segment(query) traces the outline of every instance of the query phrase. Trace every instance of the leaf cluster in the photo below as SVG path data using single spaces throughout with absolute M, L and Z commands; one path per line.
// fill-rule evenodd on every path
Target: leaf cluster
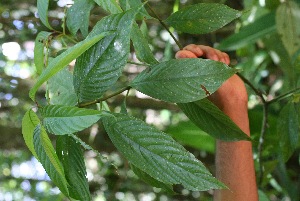
M 145 4 L 139 0 L 94 0 L 78 0 L 67 10 L 65 24 L 62 33 L 54 30 L 48 21 L 48 7 L 49 1 L 38 0 L 38 11 L 42 22 L 50 31 L 39 32 L 35 42 L 34 60 L 39 77 L 29 93 L 30 98 L 37 104 L 37 111 L 31 109 L 25 114 L 22 124 L 22 130 L 25 142 L 31 152 L 42 164 L 51 179 L 64 195 L 72 199 L 85 200 L 92 200 L 89 192 L 84 159 L 80 140 L 76 137 L 76 133 L 98 122 L 102 122 L 107 133 L 113 143 L 117 148 L 131 164 L 135 173 L 142 179 L 152 185 L 172 191 L 174 185 L 179 184 L 188 190 L 199 191 L 226 188 L 224 184 L 214 178 L 204 165 L 169 135 L 127 113 L 125 100 L 120 113 L 113 113 L 105 106 L 105 100 L 126 91 L 134 89 L 143 93 L 153 98 L 177 104 L 190 119 L 204 131 L 216 138 L 228 141 L 249 140 L 247 136 L 225 115 L 207 99 L 208 93 L 213 93 L 230 77 L 238 71 L 220 62 L 204 59 L 185 59 L 160 61 L 156 59 L 151 50 L 145 34 L 139 24 L 147 26 L 147 20 L 159 20 L 164 27 L 168 25 L 181 32 L 196 34 L 203 34 L 217 30 L 240 16 L 240 12 L 221 4 L 208 4 L 202 3 L 186 7 L 172 14 L 164 22 L 156 16 L 152 17 L 145 8 Z M 122 75 L 124 68 L 128 62 L 131 40 L 136 55 L 140 63 L 145 69 L 129 83 L 116 90 L 116 84 Z M 78 41 L 78 35 L 82 36 L 83 40 L 70 47 L 52 59 L 46 53 L 51 39 L 75 38 L 71 41 Z M 94 6 L 99 6 L 107 12 L 107 16 L 101 18 L 89 33 L 89 13 Z M 45 82 L 47 86 L 46 96 L 47 100 L 47 105 L 38 103 L 36 99 L 36 92 Z M 49 139 L 48 132 L 57 136 L 55 149 Z M 97 109 L 88 109 L 87 107 L 98 103 L 102 106 Z M 74 69 L 66 68 L 75 59 Z M 71 35 L 65 34 L 67 28 Z

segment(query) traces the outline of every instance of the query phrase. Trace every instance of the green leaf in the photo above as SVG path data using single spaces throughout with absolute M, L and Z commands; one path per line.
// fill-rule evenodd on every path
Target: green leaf
M 285 47 L 291 56 L 292 55 L 300 48 L 300 14 L 299 16 L 300 10 L 298 4 L 293 1 L 288 1 L 283 3 L 282 3 L 278 8 L 276 12 L 276 22 L 277 28 L 279 35 L 280 35 Z
M 154 98 L 166 101 L 180 103 L 196 101 L 204 98 L 218 89 L 224 81 L 225 81 L 235 73 L 238 72 L 234 69 L 229 67 L 223 63 L 205 59 L 175 59 L 152 66 L 141 73 L 132 81 L 131 86 L 141 92 Z
M 233 20 L 241 16 L 241 12 L 228 7 L 228 6 L 222 4 L 210 3 L 201 3 L 187 6 L 180 10 L 174 13 L 167 18 L 165 22 L 169 25 L 173 27 L 177 30 L 185 33 L 198 34 L 203 34 L 212 32 L 224 26 Z
M 58 157 L 60 160 L 64 169 L 66 178 L 69 184 L 69 193 L 72 198 L 79 200 L 87 201 L 91 200 L 88 182 L 86 175 L 86 169 L 82 150 L 80 144 L 75 141 L 71 136 L 65 136 L 58 136 L 56 143 L 56 149 Z
M 131 34 L 131 38 L 136 54 L 137 57 L 140 61 L 145 62 L 149 64 L 157 64 L 158 62 L 153 55 L 150 48 L 148 43 L 146 39 L 143 35 L 136 22 L 135 24 L 134 22 Z
M 34 147 L 38 157 L 39 162 L 40 161 L 48 175 L 54 183 L 60 190 L 64 195 L 69 196 L 68 185 L 68 183 L 65 177 L 64 171 L 62 166 L 57 156 L 49 138 L 44 128 L 39 124 L 35 129 L 34 132 Z
M 142 20 L 142 22 L 140 26 L 140 30 L 145 38 L 147 42 L 149 39 L 149 30 L 147 26 L 147 24 L 145 20 Z
M 292 58 L 292 62 L 295 69 L 299 72 L 300 72 L 300 48 L 293 56 Z
M 33 136 L 35 127 L 39 124 L 40 124 L 40 121 L 38 117 L 32 109 L 29 109 L 25 114 L 22 120 L 22 132 L 25 143 L 33 155 L 37 158 L 38 158 L 34 148 Z
M 49 37 L 51 34 L 51 32 L 49 32 L 41 31 L 37 36 L 35 41 L 34 50 L 34 61 L 37 73 L 38 74 L 40 75 L 42 72 L 44 68 L 44 59 L 45 61 L 44 54 L 44 49 L 46 45 L 48 42 Z
M 82 130 L 90 126 L 98 121 L 103 115 L 102 113 L 96 110 L 88 109 L 81 108 L 68 106 L 52 105 L 47 105 L 42 110 L 42 114 L 44 118 L 43 123 L 48 132 L 58 135 L 62 135 L 74 133 Z
M 141 7 L 141 6 L 143 7 L 139 9 L 139 13 L 137 15 L 137 19 L 141 20 L 146 19 L 153 19 L 148 13 L 146 9 L 144 7 L 144 2 L 143 4 L 141 0 L 119 0 L 119 2 L 123 10 L 136 9 L 137 7 Z
M 216 106 L 207 99 L 204 99 L 199 101 L 183 104 L 177 104 L 182 110 L 189 118 L 195 124 L 202 130 L 214 137 L 221 140 L 228 141 L 245 140 L 249 140 L 249 137 L 226 115 Z
M 112 14 L 114 14 L 121 13 L 122 11 L 121 7 L 120 7 L 116 1 L 117 0 L 94 0 L 98 5 L 108 12 Z
M 167 192 L 170 193 L 174 193 L 172 185 L 168 184 L 166 184 L 155 179 L 145 172 L 135 166 L 131 164 L 131 168 L 134 173 L 142 180 L 148 184 L 155 187 L 163 189 Z
M 266 48 L 268 52 L 272 52 L 274 54 L 270 54 L 272 57 L 275 63 L 277 62 L 281 69 L 284 73 L 286 76 L 283 77 L 285 83 L 287 83 L 289 87 L 295 87 L 297 82 L 298 77 L 296 73 L 295 72 L 295 68 L 292 62 L 288 52 L 284 46 L 283 41 L 278 39 L 280 38 L 279 34 L 275 33 L 268 37 L 263 40 L 265 47 Z
M 270 201 L 270 200 L 266 194 L 261 190 L 258 190 L 259 200 L 260 201 Z
M 155 179 L 169 185 L 178 184 L 182 184 L 186 189 L 193 190 L 203 190 L 224 188 L 224 185 L 214 178 L 200 161 L 199 161 L 168 135 L 147 124 L 142 121 L 123 114 L 115 114 L 115 117 L 105 118 L 103 119 L 104 127 L 113 143 L 126 158 L 135 166 L 148 174 Z
M 190 121 L 186 121 L 176 124 L 178 125 L 173 125 L 167 128 L 166 132 L 170 134 L 175 139 L 181 143 L 179 144 L 187 145 L 196 149 L 206 151 L 212 153 L 216 152 L 215 151 L 215 139 L 203 131 L 198 128 L 200 127 L 198 127 Z
M 90 12 L 91 10 L 94 6 L 94 1 L 92 0 L 78 0 L 74 2 L 74 3 L 67 11 L 67 21 L 66 19 L 67 26 L 70 31 L 73 35 L 76 35 L 76 32 L 80 29 L 81 32 L 84 37 L 88 36 L 89 19 Z
M 127 62 L 129 51 L 130 53 L 130 30 L 137 10 L 131 10 L 126 12 L 114 15 L 110 15 L 104 18 L 96 24 L 94 30 L 89 34 L 91 35 L 95 32 L 115 31 L 115 33 L 107 37 L 93 46 L 76 60 L 74 72 L 74 87 L 80 101 L 85 101 L 94 100 L 101 97 L 105 91 L 113 85 L 118 79 L 122 72 L 123 68 Z
M 277 133 L 279 136 L 279 142 L 281 153 L 283 157 L 283 158 L 286 162 L 293 153 L 297 147 L 299 142 L 299 130 L 298 111 L 299 111 L 297 107 L 299 106 L 294 103 L 287 103 L 289 104 L 285 105 L 279 114 L 277 122 Z
M 40 19 L 45 26 L 51 30 L 53 30 L 53 29 L 49 23 L 48 18 L 48 12 L 49 0 L 37 0 L 37 4 L 38 12 Z
M 73 77 L 71 73 L 65 67 L 64 69 L 60 71 L 48 80 L 48 91 L 50 100 L 50 104 L 57 105 L 75 106 L 77 103 L 77 96 L 74 89 L 73 82 Z
M 223 50 L 235 50 L 250 44 L 254 43 L 259 39 L 264 37 L 269 34 L 275 33 L 276 31 L 275 18 L 275 14 L 276 13 L 272 12 L 263 16 L 256 20 L 252 23 L 244 27 L 238 32 L 232 35 L 221 42 L 217 47 L 218 49 Z
M 110 32 L 104 32 L 96 36 L 90 37 L 78 43 L 61 54 L 55 58 L 50 61 L 49 64 L 45 70 L 43 71 L 38 80 L 35 84 L 31 89 L 29 93 L 30 98 L 34 101 L 35 99 L 35 95 L 39 87 L 46 81 L 54 75 L 79 56 L 89 48 L 97 42 L 106 36 L 110 34 Z

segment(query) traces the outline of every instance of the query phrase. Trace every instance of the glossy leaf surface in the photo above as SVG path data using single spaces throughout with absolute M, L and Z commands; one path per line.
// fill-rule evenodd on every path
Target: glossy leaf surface
M 51 32 L 41 31 L 37 36 L 35 41 L 34 50 L 34 61 L 37 73 L 38 74 L 40 75 L 42 72 L 44 67 L 45 59 L 44 51 L 45 47 L 48 42 L 48 39 L 51 34 Z
M 50 100 L 50 104 L 57 105 L 75 106 L 77 103 L 77 96 L 74 89 L 73 82 L 73 77 L 71 73 L 65 68 L 59 72 L 49 79 L 48 84 L 48 91 Z
M 234 69 L 229 67 L 223 63 L 204 59 L 174 59 L 169 61 L 168 61 L 152 66 L 141 73 L 132 81 L 131 86 L 141 92 L 154 98 L 170 102 L 181 103 L 190 102 L 202 99 L 211 94 L 219 88 L 223 82 L 233 75 L 237 71 Z
M 207 3 L 201 3 L 187 6 L 180 10 L 174 13 L 167 18 L 165 22 L 169 25 L 173 27 L 177 30 L 185 33 L 198 34 L 203 34 L 212 32 L 224 26 L 236 18 L 240 17 L 241 13 L 240 12 L 229 7 L 223 4 Z
M 169 185 L 159 181 L 155 179 L 145 172 L 141 170 L 135 166 L 131 164 L 131 168 L 134 173 L 142 180 L 152 186 L 155 187 L 163 189 L 168 192 L 171 193 L 173 192 L 173 188 L 172 185 Z
M 134 23 L 133 26 L 131 34 L 131 38 L 136 54 L 137 57 L 140 61 L 145 62 L 149 64 L 157 64 L 158 62 L 153 55 L 146 39 L 136 23 Z
M 121 7 L 118 4 L 116 0 L 94 0 L 98 5 L 108 12 L 112 14 L 114 14 L 121 13 L 122 11 Z
M 49 23 L 48 18 L 48 12 L 49 0 L 37 0 L 37 5 L 39 17 L 42 22 L 48 29 L 53 30 L 53 29 Z
M 33 140 L 34 130 L 39 123 L 40 125 L 40 121 L 38 117 L 35 112 L 31 109 L 30 108 L 25 114 L 22 120 L 22 132 L 25 143 L 33 155 L 37 158 L 38 158 L 34 148 L 34 142 Z
M 115 31 L 114 34 L 107 37 L 93 46 L 76 60 L 74 72 L 74 87 L 80 101 L 85 101 L 94 100 L 101 97 L 105 91 L 113 85 L 118 79 L 122 72 L 123 68 L 127 62 L 130 46 L 130 32 L 133 21 L 137 11 L 131 10 L 126 12 L 114 15 L 111 15 L 104 18 L 96 24 L 94 30 L 89 34 L 91 35 L 108 31 Z
M 119 0 L 119 2 L 123 10 L 136 9 L 137 7 L 141 7 L 141 6 L 143 7 L 139 9 L 139 13 L 137 15 L 137 19 L 141 20 L 145 18 L 147 19 L 151 19 L 152 18 L 148 13 L 146 9 L 145 9 L 141 0 Z
M 114 144 L 125 157 L 134 165 L 141 170 L 145 172 L 155 179 L 169 185 L 176 184 L 182 184 L 186 189 L 193 190 L 206 190 L 211 189 L 224 188 L 224 185 L 214 178 L 200 161 L 199 161 L 168 135 L 147 124 L 142 121 L 123 114 L 115 114 L 115 117 L 105 118 L 103 121 L 105 129 Z
M 201 129 L 212 136 L 218 139 L 226 141 L 249 140 L 249 137 L 242 131 L 239 128 L 234 122 L 217 107 L 207 99 L 204 99 L 199 101 L 183 104 L 177 104 L 182 110 L 189 118 L 195 124 Z
M 74 35 L 76 35 L 76 33 L 79 29 L 85 38 L 88 34 L 89 20 L 90 12 L 94 5 L 94 4 L 93 0 L 78 0 L 74 2 L 74 3 L 67 11 L 67 21 L 66 19 L 67 26 L 70 32 Z
M 82 130 L 90 126 L 96 122 L 102 117 L 101 112 L 94 110 L 75 107 L 64 106 L 56 105 L 48 105 L 43 108 L 42 113 L 44 118 L 43 123 L 48 132 L 59 135 L 71 134 Z
M 68 196 L 69 194 L 68 187 L 68 183 L 65 177 L 64 170 L 56 154 L 53 146 L 44 128 L 39 124 L 35 129 L 34 132 L 34 147 L 38 157 L 38 159 L 41 163 L 45 169 L 48 175 L 51 179 L 64 195 Z
M 215 152 L 215 139 L 211 136 L 209 135 L 205 132 L 201 130 L 194 124 L 190 121 L 184 121 L 182 122 L 181 122 L 176 125 L 172 125 L 166 129 L 165 133 L 166 132 L 172 136 L 175 140 L 180 142 L 180 144 L 184 144 L 183 145 L 192 147 L 196 149 L 213 153 Z
M 88 181 L 86 177 L 86 168 L 83 155 L 80 144 L 75 141 L 71 136 L 65 136 L 59 136 L 56 142 L 56 148 L 57 154 L 61 162 L 64 169 L 66 178 L 69 184 L 69 189 L 70 197 L 74 198 L 74 199 L 87 201 L 91 200 L 89 188 Z
M 38 80 L 35 84 L 31 89 L 29 93 L 30 98 L 35 101 L 35 95 L 38 89 L 41 85 L 55 74 L 68 65 L 68 64 L 79 56 L 89 48 L 97 42 L 109 34 L 109 32 L 104 32 L 96 36 L 85 39 L 85 40 L 78 43 L 50 61 L 46 69 L 43 71 Z

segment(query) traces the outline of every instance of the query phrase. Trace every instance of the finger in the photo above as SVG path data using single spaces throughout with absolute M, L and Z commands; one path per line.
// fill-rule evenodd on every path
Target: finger
M 214 50 L 218 57 L 218 61 L 225 63 L 226 62 L 225 55 L 223 54 L 224 53 L 219 50 L 215 49 Z
M 205 57 L 209 59 L 212 59 L 213 60 L 222 62 L 228 65 L 230 64 L 230 60 L 228 55 L 225 53 L 221 51 L 208 46 L 200 45 L 199 44 L 199 48 L 201 48 L 203 50 L 204 54 Z
M 177 52 L 175 56 L 177 58 L 198 58 L 193 52 L 186 50 L 181 50 Z
M 202 50 L 199 46 L 194 44 L 189 44 L 191 45 L 188 45 L 182 49 L 187 50 L 192 52 L 198 57 L 199 57 L 203 56 L 204 52 Z
M 205 58 L 217 61 L 219 61 L 219 56 L 216 50 L 217 49 L 212 48 L 208 46 L 200 45 L 197 46 L 202 50 L 204 54 L 203 55 Z
M 225 60 L 225 62 L 224 63 L 228 65 L 230 64 L 230 59 L 228 55 L 229 54 L 227 54 L 223 52 L 222 53 Z

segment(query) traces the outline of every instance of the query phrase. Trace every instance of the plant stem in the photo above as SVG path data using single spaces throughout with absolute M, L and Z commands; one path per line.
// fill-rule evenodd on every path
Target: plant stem
M 121 93 L 127 90 L 131 89 L 131 86 L 127 86 L 123 88 L 122 88 L 119 90 L 107 96 L 91 101 L 87 102 L 81 103 L 78 104 L 78 107 L 84 107 L 97 103 L 104 101 Z
M 276 97 L 276 98 L 273 99 L 267 102 L 268 104 L 269 105 L 280 100 L 288 97 L 292 95 L 293 95 L 293 93 L 300 90 L 300 87 L 296 88 L 286 93 Z
M 264 97 L 262 92 L 258 89 L 246 78 L 241 74 L 240 73 L 236 73 L 244 82 L 245 83 L 254 91 L 257 96 L 259 96 L 263 104 L 267 103 L 266 102 L 265 98 Z
M 258 89 L 247 79 L 242 75 L 239 73 L 236 74 L 254 91 L 257 96 L 259 96 L 262 102 L 263 106 L 263 117 L 261 130 L 259 139 L 258 148 L 258 155 L 257 159 L 259 164 L 259 169 L 258 184 L 261 185 L 264 177 L 264 172 L 262 158 L 262 154 L 264 142 L 264 140 L 268 125 L 268 103 L 264 97 L 262 92 Z
M 133 62 L 131 61 L 127 61 L 128 64 L 131 64 L 141 66 L 150 66 L 150 65 L 142 63 Z
M 255 93 L 258 97 L 259 96 L 262 102 L 263 106 L 263 118 L 261 132 L 259 140 L 258 148 L 258 152 L 259 172 L 259 184 L 261 184 L 263 180 L 264 175 L 263 174 L 262 152 L 263 148 L 264 140 L 266 132 L 268 125 L 268 105 L 274 102 L 286 97 L 290 95 L 294 92 L 298 90 L 300 90 L 300 88 L 295 89 L 270 101 L 268 103 L 262 93 L 262 92 L 253 85 L 249 80 L 239 73 L 236 73 Z M 167 30 L 176 43 L 180 50 L 184 49 L 183 48 L 183 47 L 180 43 L 175 37 L 169 29 L 168 27 L 161 19 L 147 2 L 147 5 L 151 11 L 159 21 L 162 26 Z
M 149 4 L 148 1 L 146 4 L 151 11 L 153 13 L 156 18 L 157 19 L 158 19 L 161 25 L 168 31 L 170 35 L 173 39 L 181 51 L 183 48 L 183 47 L 180 43 L 176 38 L 172 32 L 171 32 L 169 28 L 162 20 L 153 9 Z
M 259 186 L 262 184 L 264 175 L 264 172 L 262 158 L 262 153 L 263 149 L 264 141 L 265 136 L 268 125 L 268 104 L 265 102 L 263 105 L 263 118 L 261 132 L 259 140 L 258 149 L 258 156 L 259 170 L 259 174 L 258 178 L 259 178 L 258 182 Z

